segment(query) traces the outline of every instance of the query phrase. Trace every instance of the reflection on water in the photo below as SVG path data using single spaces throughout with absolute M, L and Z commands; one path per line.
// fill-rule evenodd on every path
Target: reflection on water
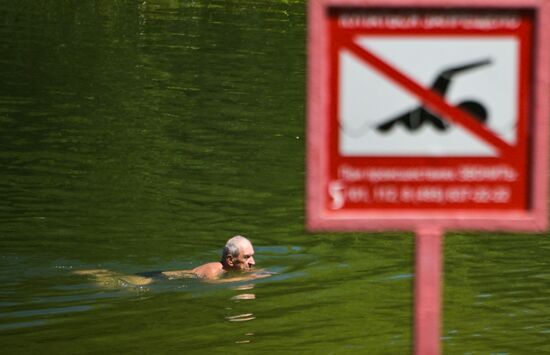
M 229 321 L 234 322 L 248 321 L 256 318 L 252 313 L 246 313 L 232 316 L 228 316 L 225 318 Z M 253 293 L 240 293 L 231 297 L 231 300 L 238 302 L 238 301 L 255 300 L 257 296 Z M 247 284 L 239 286 L 233 287 L 232 286 L 232 290 L 239 291 L 248 291 L 254 289 L 254 284 Z
M 230 298 L 232 299 L 231 300 L 239 301 L 240 300 L 251 300 L 256 299 L 256 295 L 253 293 L 240 293 Z M 253 289 L 254 288 L 254 284 L 244 284 L 246 285 L 235 286 L 237 287 L 232 287 L 233 290 L 240 291 L 248 291 Z
M 232 289 L 237 291 L 250 290 L 254 288 L 254 284 L 243 284 L 245 285 L 241 285 L 233 287 Z
M 256 298 L 255 294 L 242 294 L 234 296 L 230 299 L 235 300 L 247 300 L 254 299 Z
M 255 319 L 256 317 L 251 313 L 244 313 L 246 314 L 241 314 L 233 316 L 227 316 L 226 318 L 228 321 L 235 322 L 249 321 Z
M 236 304 L 245 301 L 242 305 L 244 307 L 239 307 L 239 312 L 248 305 L 250 300 L 256 300 L 256 294 L 250 292 L 255 288 L 255 284 L 251 283 L 249 284 L 244 284 L 231 287 L 231 291 L 232 290 L 239 293 L 231 297 L 231 300 Z M 225 316 L 225 320 L 229 322 L 246 322 L 251 321 L 256 319 L 256 315 L 253 313 L 242 313 L 238 314 Z M 238 335 L 238 339 L 233 342 L 236 344 L 248 344 L 253 340 L 254 332 L 248 331 L 244 333 L 244 337 Z M 229 311 L 234 311 L 233 307 L 227 307 L 226 309 Z

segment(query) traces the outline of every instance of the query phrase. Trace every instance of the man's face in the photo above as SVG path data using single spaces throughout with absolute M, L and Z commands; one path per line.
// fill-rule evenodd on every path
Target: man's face
M 247 242 L 243 242 L 239 249 L 239 255 L 233 259 L 233 268 L 240 270 L 250 270 L 255 264 L 254 257 L 254 250 L 251 244 Z

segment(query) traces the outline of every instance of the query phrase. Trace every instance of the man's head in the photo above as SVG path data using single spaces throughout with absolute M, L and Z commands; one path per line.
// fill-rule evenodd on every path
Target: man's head
M 223 250 L 221 261 L 225 269 L 242 270 L 249 270 L 254 266 L 255 262 L 253 257 L 254 253 L 254 250 L 250 241 L 243 236 L 237 235 L 228 240 Z

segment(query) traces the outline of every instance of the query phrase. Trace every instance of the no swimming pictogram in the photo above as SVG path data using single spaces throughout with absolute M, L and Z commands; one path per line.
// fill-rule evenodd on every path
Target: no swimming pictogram
M 519 46 L 517 38 L 512 35 L 452 36 L 445 34 L 424 36 L 386 35 L 360 35 L 342 36 L 338 49 L 340 64 L 339 94 L 340 102 L 339 118 L 341 127 L 340 150 L 343 155 L 352 156 L 370 155 L 399 156 L 499 156 L 512 154 L 513 147 L 517 140 L 517 128 L 520 118 L 518 102 L 520 74 L 518 68 Z

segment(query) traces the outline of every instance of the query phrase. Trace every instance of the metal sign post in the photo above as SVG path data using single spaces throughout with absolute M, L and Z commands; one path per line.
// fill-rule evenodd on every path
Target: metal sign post
M 307 226 L 312 231 L 377 231 L 392 230 L 415 231 L 417 240 L 415 294 L 415 352 L 422 354 L 439 354 L 441 274 L 443 234 L 445 230 L 521 231 L 532 232 L 547 230 L 548 150 L 550 2 L 539 0 L 445 0 L 310 0 L 308 15 Z
M 444 234 L 440 228 L 427 227 L 416 230 L 416 247 L 415 258 L 416 262 L 415 271 L 415 343 L 415 354 L 440 354 L 440 346 L 439 342 L 441 331 L 441 326 L 440 322 L 441 316 L 442 272 L 442 262 L 443 254 L 442 249 Z

